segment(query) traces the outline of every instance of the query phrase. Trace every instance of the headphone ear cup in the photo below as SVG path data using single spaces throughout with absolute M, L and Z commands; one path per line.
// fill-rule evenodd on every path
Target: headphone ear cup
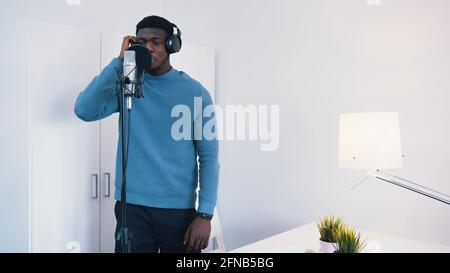
M 165 44 L 167 53 L 170 54 L 176 53 L 180 51 L 181 47 L 181 38 L 175 35 L 171 35 L 166 39 L 166 43 Z

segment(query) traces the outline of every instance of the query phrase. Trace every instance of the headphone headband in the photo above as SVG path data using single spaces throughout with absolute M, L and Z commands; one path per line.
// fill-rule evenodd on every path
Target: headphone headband
M 181 31 L 180 30 L 175 24 L 171 23 L 173 28 L 176 30 L 176 34 L 175 31 L 173 35 L 180 37 L 181 37 Z
M 182 43 L 181 38 L 181 32 L 180 30 L 175 24 L 171 23 L 172 27 L 176 30 L 176 34 L 175 31 L 172 35 L 168 36 L 165 42 L 166 51 L 170 54 L 176 53 L 180 51 Z

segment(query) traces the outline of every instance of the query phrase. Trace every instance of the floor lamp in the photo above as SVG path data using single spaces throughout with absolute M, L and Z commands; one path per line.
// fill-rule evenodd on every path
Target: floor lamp
M 354 188 L 363 182 L 367 177 L 373 177 L 377 179 L 417 193 L 443 203 L 450 205 L 450 196 L 446 194 L 427 187 L 388 173 L 382 170 L 402 168 L 403 158 L 401 147 L 401 143 L 398 112 L 370 112 L 368 113 L 346 113 L 340 114 L 339 123 L 339 167 L 347 169 L 361 169 L 368 170 L 367 174 Z

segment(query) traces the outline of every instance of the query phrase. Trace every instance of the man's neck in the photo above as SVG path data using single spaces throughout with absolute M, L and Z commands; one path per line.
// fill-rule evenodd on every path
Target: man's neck
M 148 73 L 152 75 L 157 76 L 167 73 L 172 67 L 170 63 L 169 62 L 159 67 L 158 69 L 149 71 Z

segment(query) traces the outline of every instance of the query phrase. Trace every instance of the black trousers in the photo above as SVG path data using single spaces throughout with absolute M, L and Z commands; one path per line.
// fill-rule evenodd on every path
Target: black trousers
M 132 235 L 131 246 L 131 252 L 136 253 L 155 253 L 159 252 L 164 253 L 187 253 L 187 245 L 183 245 L 184 237 L 188 227 L 193 219 L 195 218 L 196 212 L 195 208 L 187 209 L 170 209 L 150 207 L 130 204 L 127 204 L 127 223 L 129 231 Z M 121 202 L 117 201 L 114 209 L 117 222 L 116 229 L 116 238 L 121 229 L 122 223 L 121 206 Z M 122 248 L 121 242 L 116 240 L 115 249 L 115 253 L 122 253 Z M 199 253 L 202 251 L 189 251 Z

